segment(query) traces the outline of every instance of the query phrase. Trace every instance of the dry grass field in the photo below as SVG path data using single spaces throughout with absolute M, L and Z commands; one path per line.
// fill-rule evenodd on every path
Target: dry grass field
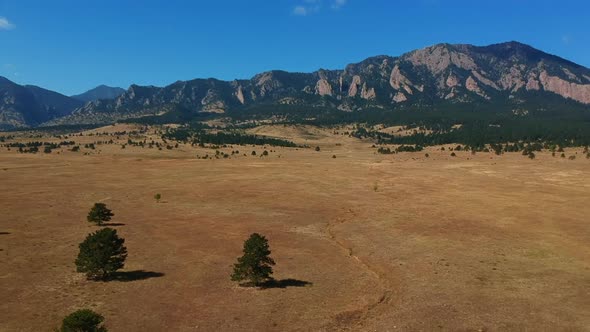
M 88 307 L 104 315 L 110 331 L 570 331 L 590 331 L 590 162 L 579 153 L 577 159 L 555 158 L 545 151 L 532 161 L 518 153 L 496 156 L 490 153 L 457 152 L 457 157 L 449 157 L 450 152 L 428 148 L 429 159 L 423 153 L 376 154 L 370 143 L 316 128 L 263 126 L 250 131 L 282 137 L 322 149 L 268 148 L 270 156 L 260 158 L 263 147 L 232 147 L 224 151 L 241 150 L 238 157 L 202 160 L 195 155 L 214 154 L 214 150 L 181 145 L 178 149 L 162 150 L 116 145 L 99 146 L 88 155 L 68 151 L 25 155 L 2 148 L 0 154 L 0 331 L 49 331 L 58 326 L 64 316 L 75 310 Z M 83 237 L 97 228 L 84 220 L 94 202 L 103 202 L 116 213 L 111 223 L 125 239 L 129 254 L 123 279 L 106 282 L 89 281 L 75 271 L 74 260 Z M 276 263 L 274 277 L 284 281 L 281 287 L 266 289 L 243 288 L 230 281 L 231 267 L 241 252 L 243 241 L 254 231 L 267 236 Z M 82 143 L 103 138 L 85 136 L 71 138 Z M 155 192 L 163 195 L 160 204 L 153 199 Z M 577 153 L 574 149 L 567 149 L 567 156 Z

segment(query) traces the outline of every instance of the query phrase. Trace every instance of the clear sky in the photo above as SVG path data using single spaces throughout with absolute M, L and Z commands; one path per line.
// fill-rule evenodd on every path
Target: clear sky
M 131 84 L 164 86 L 178 80 L 212 77 L 223 79 L 248 78 L 259 72 L 274 69 L 293 71 L 312 71 L 320 68 L 337 69 L 375 55 L 399 55 L 411 50 L 443 42 L 481 45 L 516 40 L 590 67 L 590 0 L 403 0 L 168 0 L 164 1 L 144 0 L 0 0 L 0 74 L 20 84 L 34 84 L 69 95 L 83 92 L 100 84 L 127 87 Z

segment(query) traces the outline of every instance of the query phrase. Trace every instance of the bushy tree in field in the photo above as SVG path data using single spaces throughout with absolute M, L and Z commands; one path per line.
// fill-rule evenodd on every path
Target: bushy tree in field
M 74 312 L 65 317 L 62 322 L 62 325 L 59 331 L 62 332 L 107 332 L 107 329 L 101 325 L 104 320 L 103 316 L 91 310 L 87 309 L 83 309 Z
M 270 256 L 271 252 L 269 248 L 268 240 L 263 236 L 257 233 L 253 233 L 244 243 L 243 252 L 243 256 L 238 258 L 238 262 L 234 266 L 233 272 L 231 276 L 231 280 L 240 282 L 246 280 L 250 281 L 255 286 L 261 285 L 259 284 L 270 279 L 273 272 L 271 267 L 276 264 Z
M 110 221 L 111 219 L 114 215 L 111 210 L 106 207 L 106 204 L 102 203 L 95 203 L 88 214 L 87 219 L 88 222 L 93 222 L 100 226 L 101 225 L 105 222 Z
M 154 199 L 159 203 L 159 202 L 161 198 L 161 194 L 159 193 L 158 193 L 154 195 Z
M 127 256 L 127 250 L 124 244 L 124 239 L 118 237 L 116 230 L 109 228 L 104 228 L 88 235 L 84 241 L 79 246 L 79 253 L 75 263 L 77 267 L 77 272 L 85 272 L 88 279 L 106 279 L 115 271 L 124 267 L 124 262 Z

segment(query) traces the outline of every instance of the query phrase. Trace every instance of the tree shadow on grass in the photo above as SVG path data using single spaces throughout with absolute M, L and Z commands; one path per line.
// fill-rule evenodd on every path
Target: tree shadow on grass
M 123 223 L 103 223 L 101 226 L 109 227 L 124 226 L 127 224 Z
M 290 278 L 286 279 L 280 279 L 282 280 L 271 279 L 260 284 L 259 287 L 263 289 L 267 289 L 278 288 L 282 289 L 290 287 L 305 287 L 313 285 L 313 283 L 311 282 L 295 279 Z
M 0 232 L 0 235 L 9 235 L 12 233 L 8 232 Z
M 165 275 L 164 273 L 150 271 L 140 270 L 136 270 L 132 271 L 115 272 L 108 277 L 105 281 L 110 281 L 129 282 L 161 277 Z

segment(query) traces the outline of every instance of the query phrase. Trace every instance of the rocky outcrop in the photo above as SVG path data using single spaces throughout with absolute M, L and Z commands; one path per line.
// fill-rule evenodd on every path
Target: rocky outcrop
M 238 100 L 241 104 L 244 104 L 245 102 L 245 100 L 242 87 L 240 86 L 238 86 L 237 91 L 236 89 L 235 95 Z
M 510 90 L 513 92 L 517 91 L 521 88 L 526 85 L 522 73 L 520 69 L 516 67 L 511 67 L 508 73 L 503 74 L 499 82 L 502 89 L 506 90 Z
M 375 99 L 376 97 L 375 89 L 373 88 L 367 88 L 367 86 L 366 82 L 364 83 L 363 84 L 361 94 L 361 98 L 369 100 Z
M 486 85 L 495 89 L 496 90 L 500 90 L 500 89 L 496 83 L 491 80 L 487 78 L 482 74 L 481 74 L 475 70 L 472 70 L 471 73 L 478 81 Z
M 351 84 L 348 91 L 348 96 L 350 97 L 354 97 L 357 95 L 359 86 L 361 85 L 361 77 L 357 75 L 353 76 Z
M 537 79 L 535 75 L 531 73 L 528 78 L 527 80 L 526 89 L 528 91 L 535 91 L 540 90 L 540 83 Z
M 447 78 L 445 84 L 446 82 L 446 86 L 452 88 L 457 86 L 460 85 L 458 77 L 451 73 Z
M 253 78 L 254 84 L 258 91 L 258 95 L 264 97 L 271 92 L 282 87 L 281 82 L 275 78 L 273 72 L 267 72 L 258 75 Z
M 478 68 L 472 58 L 462 52 L 452 51 L 450 45 L 440 44 L 434 46 L 412 52 L 408 57 L 409 61 L 415 66 L 426 66 L 430 72 L 436 75 L 441 73 L 452 65 L 454 65 L 461 69 L 472 70 Z
M 587 104 L 590 104 L 590 85 L 583 85 L 566 81 L 558 77 L 554 76 L 550 76 L 546 71 L 542 71 L 539 77 L 540 82 L 545 90 L 552 92 L 567 98 L 570 98 L 579 102 Z
M 396 65 L 393 69 L 391 73 L 389 82 L 392 88 L 396 89 L 394 90 L 399 90 L 401 87 L 406 86 L 411 86 L 414 84 L 402 74 L 398 65 Z
M 472 76 L 469 76 L 466 81 L 465 86 L 467 90 L 475 93 L 480 96 L 485 98 L 486 99 L 490 99 L 482 90 L 479 86 L 477 82 L 474 80 Z
M 330 84 L 327 79 L 321 79 L 317 81 L 316 88 L 315 87 L 316 94 L 318 94 L 321 96 L 332 96 L 333 92 L 332 90 L 332 86 Z
M 399 103 L 407 101 L 407 97 L 401 92 L 397 92 L 393 98 L 393 101 L 397 103 Z

